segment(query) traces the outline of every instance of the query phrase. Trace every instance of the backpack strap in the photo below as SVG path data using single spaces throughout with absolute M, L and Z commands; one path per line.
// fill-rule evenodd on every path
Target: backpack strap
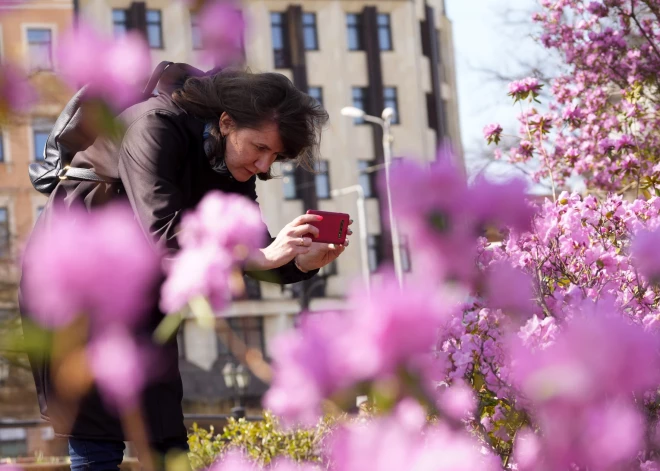
M 162 75 L 166 68 L 174 63 L 170 61 L 162 61 L 156 67 L 153 72 L 143 91 L 143 98 L 146 99 L 150 97 L 157 86 L 160 79 Z
M 118 183 L 122 180 L 114 178 L 100 175 L 89 169 L 66 166 L 59 170 L 57 175 L 60 180 L 92 181 L 103 183 Z

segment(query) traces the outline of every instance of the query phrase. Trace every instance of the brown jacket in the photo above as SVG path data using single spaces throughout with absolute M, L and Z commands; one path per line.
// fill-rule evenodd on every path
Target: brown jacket
M 256 201 L 255 178 L 243 183 L 213 171 L 204 153 L 202 138 L 204 123 L 180 108 L 166 95 L 159 95 L 129 108 L 120 116 L 128 128 L 119 146 L 100 139 L 88 149 L 75 155 L 72 166 L 92 169 L 98 174 L 121 179 L 121 184 L 69 181 L 62 181 L 53 192 L 37 224 L 44 224 L 55 201 L 64 202 L 66 206 L 81 202 L 90 210 L 111 200 L 128 199 L 143 229 L 160 244 L 173 251 L 177 250 L 176 230 L 182 214 L 196 205 L 208 191 L 215 189 L 227 192 L 241 194 Z M 120 423 L 113 411 L 107 410 L 95 390 L 86 396 L 80 405 L 72 430 L 66 427 L 68 411 L 55 406 L 48 361 L 30 357 L 43 416 L 51 421 L 57 434 L 89 439 L 125 440 Z M 182 385 L 178 365 L 178 348 L 175 338 L 159 350 L 158 363 L 163 374 L 151 383 L 145 394 L 143 405 L 151 438 L 155 443 L 186 438 L 182 412 Z M 283 284 L 301 281 L 311 277 L 317 272 L 303 273 L 290 263 L 276 270 L 248 273 L 254 278 Z M 151 315 L 138 334 L 147 339 L 163 317 L 155 298 Z M 19 297 L 25 323 L 31 321 L 23 308 L 28 303 Z M 265 244 L 268 236 L 264 225 Z

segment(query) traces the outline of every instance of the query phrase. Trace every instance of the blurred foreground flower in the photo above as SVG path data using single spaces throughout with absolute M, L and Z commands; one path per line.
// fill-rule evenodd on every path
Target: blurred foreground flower
M 312 423 L 319 418 L 322 401 L 360 382 L 392 378 L 405 369 L 423 377 L 432 373 L 428 369 L 433 347 L 441 324 L 449 318 L 452 312 L 452 298 L 435 287 L 410 286 L 403 295 L 394 279 L 387 279 L 381 287 L 373 287 L 370 297 L 355 293 L 348 301 L 353 308 L 345 314 L 327 313 L 304 317 L 299 329 L 285 334 L 277 339 L 273 350 L 274 380 L 264 400 L 265 406 L 289 422 Z
M 641 230 L 635 236 L 632 243 L 631 250 L 632 261 L 641 274 L 654 283 L 660 282 L 660 227 L 653 230 Z
M 168 277 L 162 288 L 161 299 L 161 307 L 164 312 L 173 313 L 179 310 L 192 300 L 201 297 L 207 298 L 214 309 L 222 309 L 230 301 L 233 288 L 231 284 L 232 276 L 249 255 L 264 242 L 265 230 L 258 206 L 246 198 L 241 196 L 226 194 L 216 191 L 207 194 L 194 211 L 183 216 L 181 224 L 181 231 L 178 238 L 181 249 L 168 268 Z
M 492 183 L 482 178 L 478 178 L 472 186 L 468 186 L 466 177 L 453 162 L 451 154 L 446 150 L 441 150 L 437 161 L 428 169 L 418 163 L 406 160 L 397 165 L 397 171 L 392 174 L 391 186 L 393 195 L 393 208 L 397 218 L 410 236 L 411 243 L 423 257 L 416 260 L 421 266 L 419 271 L 428 277 L 457 279 L 466 282 L 472 281 L 475 273 L 475 260 L 477 253 L 477 241 L 487 226 L 507 226 L 520 232 L 529 229 L 535 211 L 526 199 L 526 184 L 520 180 L 513 180 L 500 184 Z
M 462 431 L 454 431 L 442 424 L 435 426 L 424 427 L 424 411 L 415 404 L 419 411 L 416 415 L 421 416 L 422 420 L 410 421 L 408 417 L 412 411 L 408 410 L 404 413 L 400 405 L 391 416 L 375 419 L 365 424 L 357 424 L 341 428 L 332 435 L 330 445 L 330 459 L 333 469 L 340 471 L 399 471 L 404 470 L 427 471 L 494 471 L 500 469 L 499 460 L 489 453 L 482 453 L 480 444 Z M 408 407 L 408 400 L 401 405 Z
M 89 213 L 76 206 L 67 210 L 61 207 L 53 207 L 54 215 L 48 226 L 44 226 L 35 231 L 23 255 L 23 276 L 22 289 L 28 311 L 33 318 L 42 325 L 49 328 L 63 327 L 79 315 L 86 314 L 91 316 L 93 326 L 102 327 L 111 324 L 136 325 L 153 302 L 152 297 L 160 271 L 158 254 L 154 250 L 137 224 L 129 207 L 114 204 Z
M 0 116 L 7 117 L 7 115 L 13 112 L 19 113 L 28 111 L 31 106 L 37 101 L 37 93 L 30 84 L 24 72 L 16 66 L 9 63 L 6 63 L 0 66 Z
M 87 348 L 89 364 L 97 385 L 102 396 L 105 401 L 122 411 L 131 410 L 138 406 L 139 396 L 147 381 L 145 354 L 140 351 L 133 338 L 126 331 L 119 329 L 111 329 L 95 339 Z
M 203 49 L 202 54 L 206 60 L 220 66 L 227 66 L 241 59 L 243 52 L 243 41 L 245 26 L 245 21 L 239 5 L 227 0 L 207 0 L 200 11 L 200 26 Z
M 89 96 L 101 99 L 114 108 L 121 110 L 132 103 L 140 96 L 144 82 L 151 71 L 150 51 L 146 42 L 139 34 L 130 32 L 116 39 L 103 37 L 92 27 L 82 22 L 78 26 L 64 33 L 60 39 L 56 52 L 60 72 L 64 80 L 75 89 L 87 84 Z

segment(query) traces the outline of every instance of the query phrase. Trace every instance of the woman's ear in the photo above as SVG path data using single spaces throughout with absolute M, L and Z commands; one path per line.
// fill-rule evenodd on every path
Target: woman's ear
M 234 128 L 234 122 L 229 113 L 223 112 L 220 118 L 219 123 L 219 128 L 222 135 L 224 136 L 228 135 L 230 131 Z

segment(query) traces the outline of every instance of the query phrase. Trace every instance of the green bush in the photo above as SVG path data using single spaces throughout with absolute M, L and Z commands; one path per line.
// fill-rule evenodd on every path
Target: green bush
M 213 426 L 208 430 L 203 429 L 194 424 L 188 438 L 190 449 L 189 455 L 192 468 L 196 470 L 210 466 L 220 456 L 231 449 L 239 449 L 261 464 L 268 464 L 274 459 L 280 457 L 287 457 L 298 462 L 305 462 L 322 463 L 322 442 L 337 421 L 336 419 L 326 418 L 319 422 L 315 428 L 286 430 L 281 428 L 276 418 L 271 413 L 265 413 L 262 421 L 249 422 L 244 419 L 237 420 L 230 418 L 228 424 L 223 428 L 222 433 L 215 433 Z

